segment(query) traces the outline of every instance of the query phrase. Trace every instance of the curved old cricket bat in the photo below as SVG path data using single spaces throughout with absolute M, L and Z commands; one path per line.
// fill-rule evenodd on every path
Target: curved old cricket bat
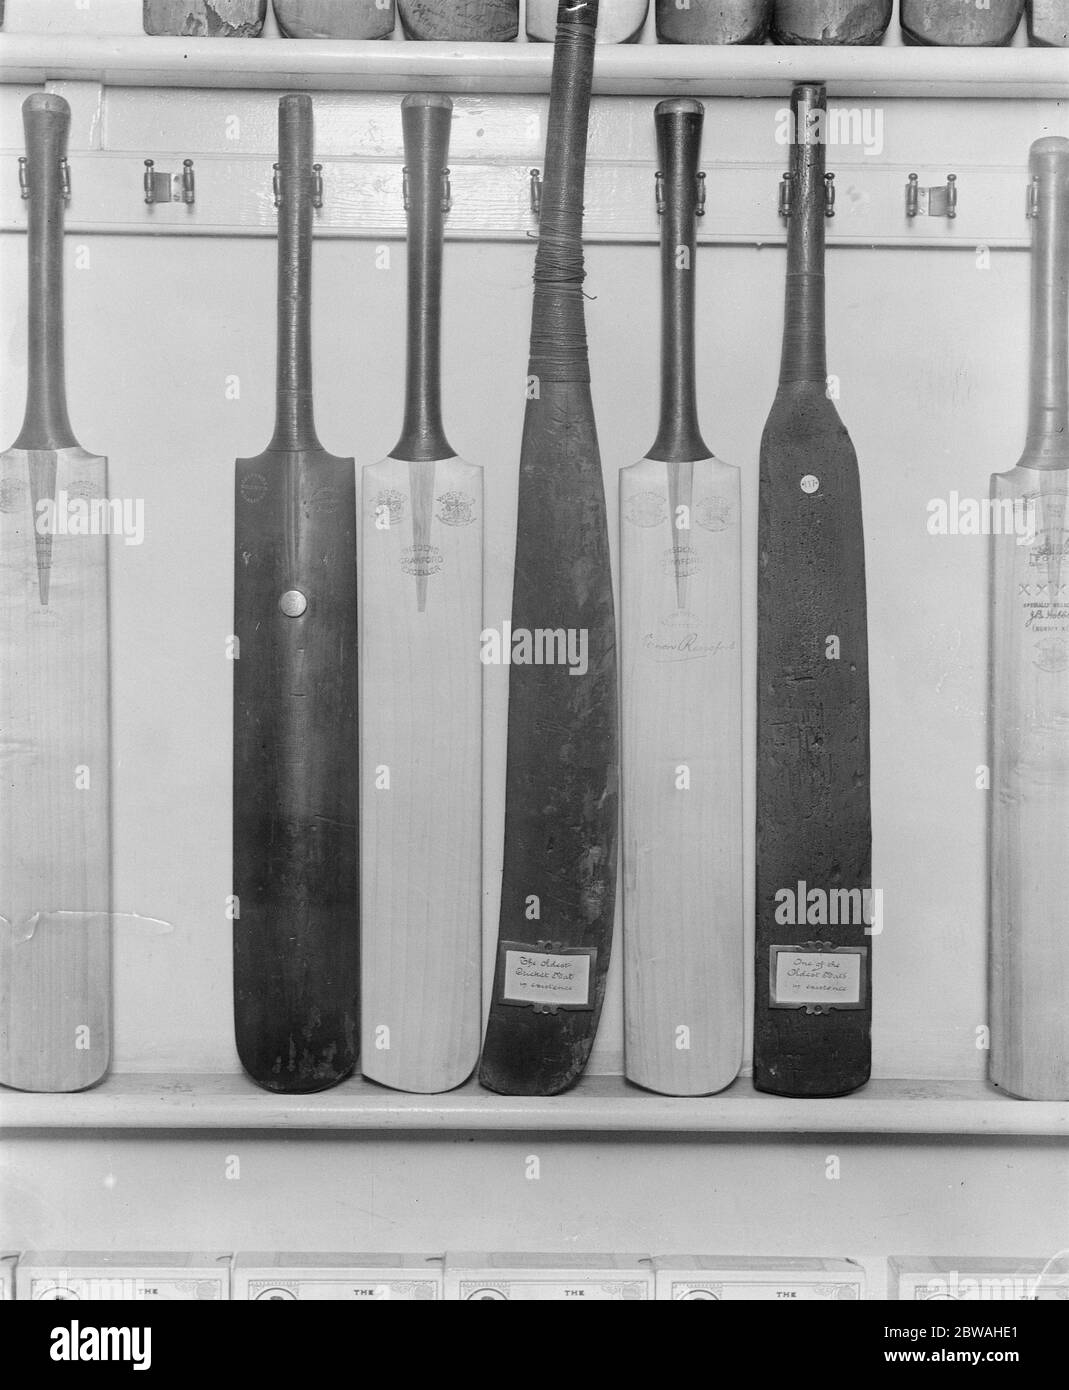
M 235 633 L 240 643 L 234 678 L 234 889 L 241 915 L 234 920 L 234 1000 L 236 1043 L 243 1067 L 258 1084 L 275 1092 L 304 1093 L 332 1086 L 354 1070 L 358 1046 L 357 661 L 356 510 L 354 463 L 328 454 L 317 440 L 313 419 L 311 363 L 311 300 L 313 115 L 309 96 L 283 96 L 279 108 L 278 379 L 276 431 L 264 455 L 237 462 L 235 505 Z
M 659 40 L 664 43 L 732 45 L 741 44 L 762 44 L 768 36 L 771 19 L 773 0 L 656 0 L 656 26 Z
M 616 635 L 603 477 L 591 398 L 583 300 L 582 215 L 598 0 L 562 0 L 553 66 L 533 314 L 528 399 L 522 446 L 512 621 L 501 642 L 511 660 L 503 881 L 495 980 L 480 1071 L 482 1084 L 505 1094 L 556 1094 L 575 1083 L 587 1063 L 600 1017 L 614 921 L 617 852 L 618 762 Z
M 519 29 L 519 0 L 397 0 L 403 30 L 408 39 L 433 41 L 469 41 L 498 42 L 516 39 Z
M 975 0 L 901 0 L 901 25 L 905 43 L 932 46 L 1006 46 L 1012 41 L 1024 11 L 1024 0 L 989 0 L 982 6 Z
M 26 1091 L 71 1092 L 93 1086 L 108 1072 L 111 1042 L 110 916 L 111 906 L 109 617 L 107 530 L 92 523 L 92 507 L 107 503 L 107 461 L 80 448 L 70 425 L 66 401 L 63 330 L 64 175 L 71 108 L 59 95 L 34 93 L 23 103 L 28 181 L 28 386 L 24 424 L 12 448 L 0 457 L 0 832 L 0 1083 Z M 71 530 L 75 510 L 89 511 L 89 534 Z
M 866 579 L 858 462 L 852 443 L 828 395 L 825 329 L 825 87 L 803 83 L 792 94 L 791 213 L 789 220 L 786 313 L 780 385 L 761 443 L 759 512 L 756 967 L 754 1084 L 760 1090 L 791 1096 L 834 1096 L 854 1090 L 869 1079 L 871 1008 L 871 840 Z
M 267 0 L 143 0 L 143 26 L 146 34 L 153 36 L 226 37 L 256 37 L 261 34 L 267 14 Z
M 774 42 L 781 44 L 818 45 L 875 45 L 880 43 L 889 26 L 893 11 L 893 0 L 775 0 L 771 35 Z
M 390 37 L 395 27 L 395 0 L 274 0 L 274 12 L 281 34 L 286 37 L 300 39 L 369 40 Z
M 648 14 L 650 0 L 605 0 L 600 8 L 596 37 L 598 43 L 634 43 L 639 39 Z M 558 18 L 558 0 L 526 0 L 526 30 L 529 40 L 553 42 L 557 34 Z
M 440 337 L 443 241 L 452 104 L 448 96 L 412 94 L 402 102 L 409 209 L 408 280 L 409 313 L 407 394 L 404 430 L 390 457 L 363 470 L 361 670 L 362 748 L 361 839 L 362 867 L 362 1070 L 367 1077 L 399 1089 L 427 1094 L 452 1089 L 468 1079 L 478 1060 L 481 1012 L 482 593 L 483 470 L 458 458 L 444 434 L 440 403 Z
M 1066 934 L 1066 906 L 1069 901 L 1069 586 L 1069 138 L 1045 138 L 1032 145 L 1031 168 L 1037 199 L 1033 250 L 1031 406 L 1027 444 L 1017 468 L 992 478 L 992 496 L 1002 512 L 1001 534 L 994 534 L 991 718 L 992 800 L 990 855 L 991 945 L 990 968 L 991 1026 L 990 1078 L 994 1084 L 1020 1098 L 1069 1101 L 1069 941 Z
M 701 103 L 687 98 L 664 101 L 655 109 L 663 191 L 662 266 L 664 286 L 661 419 L 658 436 L 646 459 L 620 471 L 625 1073 L 632 1082 L 668 1095 L 706 1095 L 733 1082 L 741 1066 L 744 1000 L 743 959 L 741 572 L 740 477 L 737 469 L 713 457 L 700 432 L 695 391 L 695 269 L 700 150 L 704 113 Z

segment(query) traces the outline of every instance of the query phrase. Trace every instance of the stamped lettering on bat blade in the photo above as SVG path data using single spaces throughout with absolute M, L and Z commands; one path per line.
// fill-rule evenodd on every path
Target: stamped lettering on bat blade
M 374 511 L 376 517 L 387 515 L 390 528 L 400 524 L 405 515 L 407 500 L 406 495 L 395 489 L 385 489 L 375 498 Z
M 593 998 L 597 947 L 566 948 L 551 942 L 540 942 L 533 946 L 518 942 L 500 941 L 498 950 L 497 1003 L 532 1008 L 535 1012 L 552 1014 L 561 1011 L 590 1011 L 595 1007 Z
M 856 1010 L 865 1008 L 868 947 L 836 947 L 833 943 L 807 942 L 798 945 L 770 945 L 770 1008 L 803 1010 L 809 1015 L 824 1015 L 836 1010 Z
M 710 496 L 699 501 L 695 509 L 695 519 L 702 528 L 711 532 L 720 532 L 728 529 L 735 523 L 735 510 L 731 501 L 721 496 Z
M 704 566 L 703 558 L 694 547 L 687 545 L 675 547 L 665 552 L 662 561 L 662 569 L 666 575 L 679 579 L 688 578 L 700 573 Z
M 625 505 L 625 515 L 630 523 L 643 528 L 651 528 L 664 523 L 668 518 L 668 502 L 665 494 L 651 491 L 630 495 Z
M 250 504 L 257 504 L 265 498 L 268 492 L 268 483 L 264 474 L 252 473 L 243 478 L 240 485 L 240 493 L 244 501 Z
M 27 485 L 22 479 L 15 477 L 9 477 L 0 481 L 0 512 L 9 513 L 17 512 L 25 506 L 28 495 Z
M 401 568 L 406 574 L 425 577 L 434 575 L 440 572 L 444 562 L 442 553 L 437 547 L 427 544 L 411 546 L 404 551 L 401 562 Z
M 476 520 L 475 511 L 475 499 L 467 493 L 453 490 L 445 493 L 437 498 L 438 509 L 436 514 L 439 521 L 448 526 L 461 527 L 470 525 Z

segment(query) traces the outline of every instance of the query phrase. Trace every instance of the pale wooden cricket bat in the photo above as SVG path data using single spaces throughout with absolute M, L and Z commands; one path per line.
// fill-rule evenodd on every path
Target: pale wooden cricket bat
M 65 161 L 71 109 L 59 95 L 34 93 L 24 103 L 29 201 L 29 377 L 24 427 L 0 463 L 0 857 L 0 1083 L 25 1091 L 76 1092 L 99 1082 L 108 1070 L 110 1051 L 110 770 L 107 534 L 92 503 L 107 496 L 107 463 L 78 446 L 68 419 L 65 388 L 63 329 L 63 240 Z
M 743 927 L 740 478 L 737 469 L 714 458 L 700 433 L 695 390 L 695 269 L 699 155 L 705 108 L 694 99 L 665 100 L 655 110 L 663 184 L 662 264 L 664 283 L 661 424 L 649 457 L 621 471 L 622 757 L 626 1076 L 646 1088 L 671 1095 L 709 1095 L 732 1083 L 741 1065 L 744 999 Z
M 417 1094 L 447 1091 L 467 1080 L 477 1062 L 481 1021 L 481 807 L 483 470 L 458 458 L 445 436 L 440 410 L 440 336 L 443 233 L 452 102 L 447 96 L 412 94 L 403 103 L 409 222 L 408 274 L 409 326 L 406 414 L 402 436 L 389 457 L 363 471 L 361 678 L 362 1067 L 366 1077 Z
M 596 42 L 612 44 L 637 42 L 647 18 L 650 0 L 602 0 L 598 18 Z M 558 0 L 526 0 L 526 32 L 531 41 L 553 42 L 557 34 L 558 20 Z
M 1009 524 L 994 536 L 991 739 L 992 743 L 991 892 L 991 1081 L 1017 1097 L 1040 1100 L 1069 1100 L 1069 938 L 1065 929 L 1069 895 L 1069 383 L 1069 138 L 1042 138 L 1031 147 L 1031 170 L 1036 190 L 1033 278 L 1031 413 L 1027 445 L 1017 468 L 993 478 L 992 494 Z

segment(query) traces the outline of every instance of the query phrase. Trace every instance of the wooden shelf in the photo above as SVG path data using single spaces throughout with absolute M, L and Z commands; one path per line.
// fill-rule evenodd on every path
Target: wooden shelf
M 84 1131 L 89 1130 L 304 1130 L 445 1133 L 460 1131 L 742 1135 L 939 1135 L 995 1138 L 1069 1136 L 1069 1103 L 1017 1101 L 980 1083 L 916 1080 L 877 1080 L 853 1096 L 832 1100 L 793 1100 L 761 1095 L 744 1079 L 718 1097 L 691 1099 L 668 1098 L 644 1092 L 619 1077 L 587 1077 L 574 1091 L 557 1098 L 512 1098 L 493 1095 L 472 1082 L 448 1095 L 422 1097 L 393 1092 L 359 1079 L 309 1097 L 276 1096 L 260 1090 L 241 1075 L 175 1075 L 119 1074 L 92 1091 L 76 1095 L 39 1095 L 0 1090 L 0 1130 Z
M 36 35 L 18 33 L 0 36 L 0 82 L 38 85 L 47 80 L 89 80 L 115 86 L 407 91 L 427 88 L 462 93 L 546 93 L 549 88 L 552 54 L 550 45 L 315 41 L 152 38 L 146 36 Z M 799 80 L 826 80 L 831 97 L 893 98 L 898 97 L 1062 99 L 1069 95 L 1069 64 L 1062 49 L 847 48 L 666 46 L 649 44 L 636 46 L 606 46 L 598 50 L 593 90 L 602 95 L 782 96 Z

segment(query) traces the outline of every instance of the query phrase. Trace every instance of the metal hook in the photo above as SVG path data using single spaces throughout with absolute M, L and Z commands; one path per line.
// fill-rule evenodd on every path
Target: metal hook
M 920 188 L 918 176 L 914 173 L 910 176 L 906 189 L 906 215 L 911 220 L 920 215 L 943 217 L 953 220 L 957 217 L 958 198 L 957 175 L 949 174 L 943 187 Z
M 906 193 L 906 211 L 908 219 L 915 219 L 919 214 L 919 176 L 915 173 L 910 173 Z
M 195 199 L 195 177 L 193 160 L 188 158 L 183 161 L 183 168 L 181 180 L 181 201 L 188 206 L 194 205 Z
M 947 180 L 946 192 L 947 204 L 946 215 L 948 219 L 956 219 L 957 215 L 958 194 L 957 185 L 957 176 L 953 174 L 949 174 Z
M 409 172 L 406 165 L 402 170 L 402 195 L 403 209 L 407 214 L 410 210 L 410 191 Z
M 69 202 L 71 197 L 71 176 L 69 163 L 67 158 L 63 157 L 60 163 L 61 185 L 62 195 L 65 202 Z
M 1041 188 L 1039 175 L 1033 177 L 1028 189 L 1027 206 L 1027 214 L 1030 219 L 1038 219 L 1041 208 Z
M 155 201 L 154 160 L 146 158 L 144 162 L 145 170 L 143 177 L 144 200 L 147 205 L 152 205 Z
M 533 167 L 530 171 L 530 193 L 531 211 L 535 217 L 540 217 L 542 196 L 542 179 L 540 170 Z
M 272 165 L 273 171 L 273 175 L 272 184 L 274 205 L 276 209 L 280 208 L 282 203 L 281 182 L 280 163 L 276 162 Z
M 706 202 L 707 194 L 706 175 L 704 171 L 700 171 L 697 176 L 697 193 L 696 216 L 700 218 L 704 216 L 706 211 Z
M 658 171 L 655 175 L 655 196 L 657 212 L 659 216 L 664 215 L 666 208 L 666 202 L 664 190 L 665 184 L 664 176 L 662 172 Z
M 444 168 L 443 173 L 442 208 L 443 214 L 448 214 L 452 209 L 453 204 L 451 178 L 451 172 L 449 168 Z
M 835 173 L 826 173 L 824 181 L 825 183 L 825 216 L 830 219 L 835 217 L 836 198 L 835 177 Z
M 779 188 L 779 215 L 783 218 L 789 218 L 792 214 L 793 192 L 793 181 L 790 173 L 784 173 Z
M 26 200 L 30 197 L 29 190 L 28 163 L 27 157 L 23 156 L 18 158 L 18 177 L 21 199 Z
M 319 163 L 314 163 L 312 173 L 312 205 L 315 210 L 322 210 L 324 201 L 323 190 L 323 165 Z

